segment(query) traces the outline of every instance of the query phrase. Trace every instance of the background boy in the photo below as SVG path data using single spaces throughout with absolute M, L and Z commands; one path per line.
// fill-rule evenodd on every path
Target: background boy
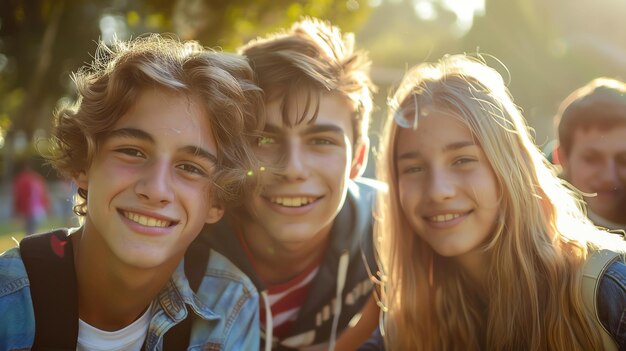
M 188 337 L 174 349 L 185 349 L 186 345 L 230 350 L 258 348 L 258 297 L 250 281 L 223 256 L 212 252 L 197 295 L 192 291 L 184 274 L 182 259 L 188 245 L 194 240 L 204 224 L 216 222 L 223 215 L 223 206 L 240 184 L 252 161 L 244 136 L 255 127 L 257 109 L 262 106 L 260 91 L 252 82 L 252 71 L 244 59 L 234 55 L 206 51 L 195 42 L 184 43 L 156 36 L 148 36 L 128 43 L 118 42 L 111 49 L 101 44 L 93 65 L 73 76 L 80 96 L 77 104 L 61 110 L 56 117 L 51 162 L 56 169 L 76 182 L 82 202 L 75 207 L 75 212 L 84 217 L 83 225 L 76 230 L 60 230 L 24 239 L 19 247 L 3 253 L 0 261 L 0 349 L 58 348 L 60 343 L 76 350 L 142 350 L 162 349 L 165 335 L 166 350 L 169 332 L 193 313 L 195 321 L 190 343 Z M 45 303 L 37 293 L 42 289 L 26 256 L 53 256 L 44 275 L 59 283 L 46 291 L 71 300 Z M 51 340 L 41 340 L 51 330 L 41 329 L 40 308 L 59 312 L 54 318 L 61 322 Z M 45 239 L 41 254 L 26 250 L 31 238 L 40 242 Z
M 573 92 L 563 101 L 556 119 L 559 140 L 558 157 L 563 168 L 564 178 L 581 191 L 588 205 L 588 216 L 596 225 L 611 229 L 626 229 L 626 148 L 626 85 L 620 81 L 604 78 L 598 78 Z
M 354 348 L 369 336 L 377 323 L 378 309 L 372 295 L 372 283 L 367 265 L 375 266 L 372 250 L 372 203 L 376 191 L 367 180 L 356 181 L 366 162 L 369 143 L 367 131 L 372 105 L 369 73 L 370 63 L 364 52 L 355 52 L 352 34 L 342 35 L 338 28 L 316 19 L 304 19 L 285 31 L 252 41 L 239 50 L 249 59 L 255 72 L 259 86 L 264 90 L 266 106 L 266 125 L 255 151 L 265 166 L 259 169 L 261 182 L 260 191 L 247 197 L 245 206 L 232 216 L 207 230 L 213 246 L 232 260 L 250 276 L 262 295 L 261 321 L 263 338 L 272 342 L 266 344 L 266 349 L 310 348 L 333 349 L 337 341 L 337 349 Z M 352 318 L 362 310 L 369 299 L 368 310 L 372 314 L 337 340 Z

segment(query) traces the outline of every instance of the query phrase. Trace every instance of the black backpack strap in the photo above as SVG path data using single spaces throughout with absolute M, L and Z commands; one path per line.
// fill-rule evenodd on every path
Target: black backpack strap
M 20 253 L 28 274 L 35 318 L 35 339 L 31 350 L 48 351 L 76 351 L 78 332 L 78 295 L 72 244 L 71 240 L 66 230 L 59 230 L 54 232 L 27 236 L 20 243 Z M 185 256 L 185 273 L 192 291 L 196 292 L 200 285 L 208 263 L 210 251 L 210 246 L 197 240 L 188 249 Z M 168 331 L 164 337 L 163 351 L 186 349 L 189 343 L 193 313 L 188 313 L 187 317 Z
M 49 233 L 26 236 L 20 243 L 20 253 L 28 275 L 35 318 L 35 337 L 32 350 L 49 351 L 76 350 L 78 333 L 78 296 L 72 245 L 71 240 L 66 230 L 59 230 Z
M 210 246 L 206 243 L 201 241 L 196 238 L 188 248 L 185 255 L 184 265 L 185 274 L 189 282 L 190 288 L 195 292 L 197 292 L 205 273 L 209 258 L 210 250 Z M 189 311 L 185 319 L 171 328 L 164 336 L 163 349 L 165 351 L 176 350 L 186 350 L 189 344 L 191 332 L 191 326 L 195 315 Z

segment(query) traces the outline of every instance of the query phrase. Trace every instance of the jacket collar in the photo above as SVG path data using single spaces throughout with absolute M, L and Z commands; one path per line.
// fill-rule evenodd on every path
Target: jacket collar
M 160 292 L 157 298 L 160 306 L 169 317 L 177 323 L 185 319 L 187 315 L 187 308 L 184 307 L 186 303 L 196 315 L 206 320 L 217 320 L 221 318 L 219 314 L 216 313 L 200 300 L 192 290 L 184 273 L 184 261 L 181 261 L 170 279 L 164 288 Z

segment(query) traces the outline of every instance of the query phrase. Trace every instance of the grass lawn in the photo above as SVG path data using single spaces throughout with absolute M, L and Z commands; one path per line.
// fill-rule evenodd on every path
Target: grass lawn
M 0 253 L 17 245 L 13 239 L 14 238 L 19 241 L 23 238 L 24 234 L 21 221 L 16 220 L 0 221 Z M 61 219 L 53 217 L 43 223 L 38 230 L 38 232 L 43 232 L 64 226 Z

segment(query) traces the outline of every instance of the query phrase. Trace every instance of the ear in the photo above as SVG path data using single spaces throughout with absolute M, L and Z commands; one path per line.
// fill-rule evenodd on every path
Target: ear
M 355 150 L 350 172 L 350 179 L 353 179 L 359 176 L 364 172 L 366 164 L 367 164 L 369 148 L 369 137 L 365 136 L 355 145 Z
M 554 162 L 561 165 L 562 172 L 565 178 L 568 176 L 567 171 L 569 168 L 569 161 L 567 156 L 564 150 L 561 146 L 557 144 L 553 153 L 557 158 L 558 162 Z
M 88 177 L 85 171 L 81 171 L 75 176 L 74 177 L 74 183 L 75 181 L 77 187 L 79 188 L 86 189 L 88 188 Z
M 557 141 L 553 144 L 551 153 L 552 159 L 552 163 L 556 165 L 560 165 L 561 163 L 560 161 L 562 157 L 561 153 L 563 152 L 558 141 Z
M 210 206 L 207 213 L 206 222 L 208 224 L 213 224 L 217 222 L 223 217 L 224 213 L 224 209 L 222 205 L 214 204 L 210 204 Z

